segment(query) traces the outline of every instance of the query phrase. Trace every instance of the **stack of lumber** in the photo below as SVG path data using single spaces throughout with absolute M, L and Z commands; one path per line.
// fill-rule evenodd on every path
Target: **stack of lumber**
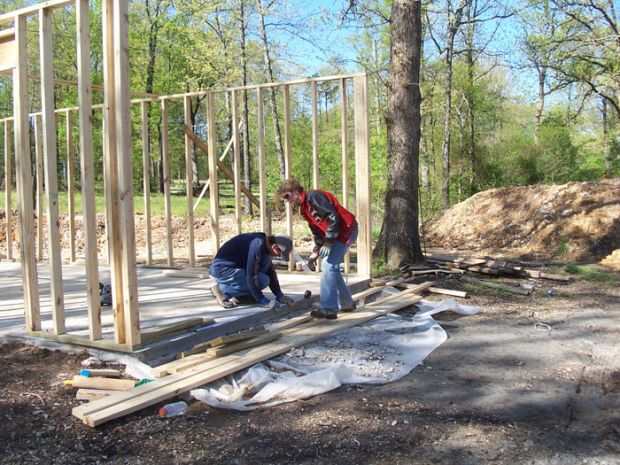
M 215 320 L 211 318 L 194 317 L 181 321 L 164 325 L 146 328 L 141 331 L 141 342 L 143 345 L 152 343 L 177 336 L 204 326 L 212 324 Z
M 377 317 L 408 307 L 421 299 L 420 293 L 434 284 L 430 282 L 426 282 L 358 308 L 355 312 L 340 314 L 338 320 L 316 320 L 304 316 L 276 323 L 264 329 L 268 332 L 263 335 L 243 340 L 247 342 L 259 338 L 266 338 L 258 345 L 248 346 L 237 352 L 197 353 L 153 370 L 160 378 L 148 383 L 123 392 L 118 392 L 101 399 L 74 408 L 72 413 L 86 424 L 93 427 L 140 410 L 209 383 L 292 349 L 325 337 L 335 332 L 360 324 Z M 369 294 L 362 296 L 358 294 L 353 297 L 362 302 Z M 232 345 L 241 343 L 229 339 L 223 342 Z M 383 288 L 373 288 L 372 292 L 378 292 Z
M 65 385 L 69 387 L 78 388 L 76 395 L 76 399 L 81 400 L 94 401 L 113 394 L 119 391 L 127 391 L 134 388 L 136 384 L 136 380 L 132 379 L 123 378 L 120 370 L 106 368 L 104 369 L 90 369 L 82 370 L 79 375 L 74 376 L 71 380 L 65 381 Z
M 424 267 L 417 264 L 403 264 L 400 269 L 404 276 L 418 276 L 423 274 L 456 273 L 462 273 L 466 271 L 496 276 L 502 276 L 518 278 L 530 278 L 545 279 L 563 282 L 568 282 L 570 277 L 553 274 L 538 270 L 530 269 L 526 265 L 516 262 L 509 261 L 470 257 L 460 257 L 452 255 L 432 254 L 427 254 L 426 261 L 435 268 Z

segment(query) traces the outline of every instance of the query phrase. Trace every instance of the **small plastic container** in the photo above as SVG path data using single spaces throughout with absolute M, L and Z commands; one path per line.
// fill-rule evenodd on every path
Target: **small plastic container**
M 167 418 L 176 416 L 184 414 L 188 409 L 188 404 L 184 401 L 178 401 L 180 402 L 171 403 L 164 406 L 159 410 L 159 416 L 163 418 Z

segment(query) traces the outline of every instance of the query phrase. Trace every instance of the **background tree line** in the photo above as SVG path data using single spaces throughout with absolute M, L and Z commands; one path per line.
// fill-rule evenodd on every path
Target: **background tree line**
M 390 86 L 403 86 L 389 72 L 394 56 L 394 23 L 413 13 L 406 8 L 418 4 L 421 30 L 419 87 L 421 102 L 419 154 L 415 154 L 421 212 L 423 219 L 479 191 L 509 184 L 560 183 L 572 180 L 593 180 L 620 175 L 620 140 L 617 133 L 620 114 L 620 39 L 614 0 L 524 0 L 517 2 L 482 0 L 440 0 L 417 2 L 402 0 L 354 0 L 338 2 L 331 9 L 308 2 L 281 0 L 136 0 L 130 2 L 131 87 L 136 96 L 150 93 L 160 95 L 290 79 L 306 75 L 323 75 L 362 70 L 369 72 L 373 201 L 376 217 L 382 218 L 390 185 L 390 169 L 388 105 Z M 327 190 L 340 191 L 340 99 L 337 87 L 319 87 L 321 183 Z M 306 185 L 311 185 L 310 96 L 299 90 L 292 98 L 293 173 Z M 283 96 L 267 91 L 265 95 L 268 165 L 275 168 L 267 174 L 271 192 L 284 174 L 282 139 Z M 74 17 L 65 11 L 54 12 L 55 78 L 75 82 Z M 256 158 L 252 152 L 256 114 L 256 94 L 244 93 L 241 97 L 243 178 L 250 187 L 257 182 Z M 153 189 L 161 188 L 161 112 L 158 105 L 150 105 L 149 116 Z M 102 84 L 102 61 L 100 33 L 101 0 L 91 1 L 92 44 L 91 59 L 94 84 Z M 184 178 L 183 139 L 179 131 L 171 133 L 171 174 L 176 178 Z M 191 119 L 196 133 L 205 135 L 205 97 L 191 98 Z M 220 148 L 228 142 L 232 129 L 225 118 L 230 112 L 230 102 L 218 102 Z M 74 86 L 56 86 L 56 107 L 75 106 L 78 100 Z M 3 117 L 11 114 L 11 80 L 3 76 L 0 80 L 0 111 Z M 195 151 L 194 179 L 203 180 L 207 177 L 207 158 Z M 136 190 L 141 190 L 141 148 L 139 142 L 134 145 Z M 181 102 L 170 106 L 171 128 L 184 122 Z M 0 12 L 6 12 L 34 2 L 6 0 L 0 3 Z M 29 21 L 32 51 L 37 48 L 37 24 Z M 37 108 L 37 82 L 31 82 L 33 108 Z M 134 130 L 139 141 L 139 110 L 136 106 Z M 59 121 L 59 145 L 64 144 L 64 121 Z M 96 149 L 101 164 L 101 138 L 95 137 Z M 404 16 L 395 18 L 395 11 L 405 5 Z M 103 97 L 94 91 L 94 103 L 100 103 Z M 36 75 L 36 58 L 30 62 Z

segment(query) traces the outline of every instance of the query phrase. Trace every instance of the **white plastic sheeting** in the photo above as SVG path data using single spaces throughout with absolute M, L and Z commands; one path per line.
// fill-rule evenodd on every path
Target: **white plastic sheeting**
M 344 384 L 372 383 L 377 384 L 392 382 L 406 375 L 447 339 L 447 334 L 431 316 L 444 311 L 452 311 L 462 315 L 473 315 L 481 310 L 477 307 L 460 305 L 451 299 L 439 303 L 424 301 L 418 303 L 419 310 L 411 320 L 393 313 L 370 321 L 365 324 L 342 331 L 324 339 L 290 351 L 268 362 L 270 368 L 263 364 L 258 364 L 239 374 L 212 384 L 208 388 L 191 390 L 191 395 L 211 406 L 239 410 L 250 410 L 306 398 L 332 390 Z

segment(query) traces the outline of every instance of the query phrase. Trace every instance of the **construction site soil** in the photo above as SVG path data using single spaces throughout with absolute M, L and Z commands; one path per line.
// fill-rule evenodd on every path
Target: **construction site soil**
M 505 255 L 526 260 L 542 260 L 557 259 L 567 261 L 587 261 L 604 258 L 620 247 L 620 179 L 598 182 L 576 182 L 560 185 L 510 186 L 481 192 L 445 211 L 426 224 L 424 228 L 424 235 L 430 245 L 451 249 L 473 251 L 493 256 Z
M 469 284 L 454 277 L 437 277 L 435 286 L 468 291 L 470 298 L 461 302 L 482 308 L 479 314 L 463 317 L 451 313 L 436 315 L 449 338 L 411 373 L 395 383 L 380 385 L 346 385 L 320 396 L 267 409 L 244 412 L 215 409 L 193 400 L 186 415 L 160 419 L 158 404 L 92 429 L 71 415 L 71 408 L 81 403 L 63 382 L 79 372 L 87 352 L 64 353 L 20 344 L 0 344 L 0 454 L 2 464 L 308 464 L 483 464 L 620 465 L 620 274 L 596 264 L 590 274 L 578 275 L 569 283 L 529 279 L 535 290 L 529 297 Z M 481 193 L 462 203 L 426 227 L 426 237 L 441 246 L 470 253 L 560 261 L 601 259 L 620 247 L 620 184 L 573 183 L 562 186 L 512 187 Z M 184 227 L 181 220 L 175 230 L 182 241 Z M 506 284 L 524 284 L 526 280 L 502 279 Z M 208 224 L 197 236 L 208 240 Z M 416 308 L 399 312 L 411 319 Z M 442 300 L 442 296 L 430 295 L 428 300 Z M 138 245 L 145 243 L 138 232 Z M 549 270 L 561 274 L 562 267 Z
M 469 290 L 471 297 L 466 303 L 481 306 L 480 314 L 461 318 L 449 313 L 438 318 L 450 338 L 407 376 L 394 383 L 385 385 L 345 385 L 334 391 L 302 401 L 250 412 L 218 410 L 193 400 L 186 415 L 172 418 L 158 417 L 159 404 L 92 429 L 71 415 L 71 408 L 81 403 L 75 399 L 75 389 L 65 387 L 63 381 L 78 373 L 87 353 L 68 354 L 29 346 L 9 344 L 0 346 L 0 452 L 3 464 L 267 464 L 485 464 L 620 464 L 620 355 L 617 342 L 620 329 L 620 282 L 616 273 L 605 283 L 580 280 L 557 287 L 554 297 L 549 297 L 542 286 L 531 296 L 510 295 L 468 286 L 455 279 L 438 282 L 438 286 Z M 411 318 L 415 309 L 400 312 Z

